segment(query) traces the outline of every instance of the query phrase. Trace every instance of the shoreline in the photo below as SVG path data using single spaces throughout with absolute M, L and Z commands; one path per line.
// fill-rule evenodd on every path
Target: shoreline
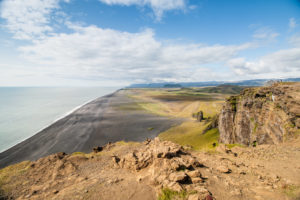
M 51 125 L 64 118 L 86 105 L 98 99 L 106 96 L 111 95 L 117 92 L 122 89 L 122 88 L 109 93 L 102 96 L 91 99 L 77 106 L 66 112 L 59 117 L 53 120 L 53 121 L 46 125 L 41 128 L 33 133 L 33 134 L 23 139 L 22 139 L 15 144 L 5 149 L 0 151 L 0 154 L 19 144 L 41 132 L 51 126 Z
M 84 103 L 80 105 L 75 107 L 69 111 L 66 112 L 61 116 L 54 120 L 49 124 L 40 129 L 35 133 L 34 134 L 33 136 L 35 135 L 51 126 L 53 124 L 62 119 L 75 112 L 84 106 L 98 99 L 106 96 L 111 95 L 117 92 L 122 89 L 119 89 L 111 93 L 98 97 L 92 99 L 87 101 Z M 32 137 L 32 136 L 28 137 L 27 139 L 31 137 Z M 4 151 L 0 152 L 1 153 Z
M 125 90 L 119 89 L 114 92 L 92 100 L 84 104 L 69 114 L 62 117 L 32 136 L 28 138 L 0 153 L 0 168 L 25 160 L 35 160 L 48 155 L 59 152 L 63 152 L 70 153 L 79 151 L 87 153 L 92 151 L 92 148 L 96 146 L 102 146 L 110 142 L 123 141 L 142 141 L 148 138 L 154 138 L 160 133 L 168 129 L 172 126 L 181 123 L 183 119 L 170 119 L 166 117 L 157 116 L 143 111 L 125 111 L 117 108 L 121 105 L 131 103 L 134 101 L 127 97 Z M 154 129 L 149 131 L 149 126 Z

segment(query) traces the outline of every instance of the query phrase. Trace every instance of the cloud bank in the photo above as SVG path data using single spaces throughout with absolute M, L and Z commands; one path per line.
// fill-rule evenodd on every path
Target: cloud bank
M 153 29 L 145 29 L 137 33 L 123 32 L 112 29 L 106 29 L 93 25 L 82 26 L 71 22 L 65 23 L 69 33 L 55 33 L 53 26 L 53 16 L 56 12 L 60 12 L 60 4 L 69 1 L 65 0 L 6 0 L 1 3 L 1 17 L 6 20 L 5 28 L 12 33 L 14 38 L 29 41 L 27 45 L 22 44 L 18 49 L 24 60 L 31 64 L 19 70 L 0 68 L 1 73 L 0 77 L 9 80 L 9 76 L 26 74 L 26 77 L 46 77 L 54 77 L 64 79 L 111 82 L 126 83 L 173 81 L 197 81 L 220 80 L 234 80 L 250 78 L 279 78 L 299 76 L 300 72 L 300 38 L 297 34 L 288 39 L 291 47 L 268 54 L 257 59 L 250 60 L 239 55 L 243 51 L 252 48 L 258 48 L 261 44 L 274 42 L 279 34 L 268 28 L 261 28 L 256 30 L 253 35 L 253 41 L 244 44 L 222 45 L 218 44 L 210 45 L 187 42 L 179 44 L 175 42 L 157 40 Z M 164 11 L 184 8 L 187 3 L 183 0 L 168 0 L 164 1 L 152 0 L 99 0 L 110 5 L 118 4 L 127 6 L 131 5 L 150 6 L 154 11 L 158 18 L 162 17 Z
M 19 48 L 25 58 L 30 61 L 41 65 L 64 70 L 74 74 L 75 75 L 87 78 L 125 80 L 137 82 L 140 80 L 147 81 L 165 81 L 174 79 L 191 80 L 198 68 L 209 63 L 217 63 L 224 62 L 234 56 L 240 51 L 244 49 L 249 48 L 249 44 L 227 46 L 219 45 L 210 46 L 199 44 L 165 44 L 155 39 L 154 31 L 150 29 L 137 33 L 122 32 L 110 29 L 104 29 L 94 26 L 89 26 L 85 27 L 72 25 L 71 27 L 75 32 L 71 34 L 59 34 L 37 41 L 32 45 L 24 46 Z

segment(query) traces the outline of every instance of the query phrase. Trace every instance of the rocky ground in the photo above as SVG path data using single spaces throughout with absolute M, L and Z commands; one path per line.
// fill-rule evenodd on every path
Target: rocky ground
M 143 143 L 113 143 L 94 150 L 95 152 L 88 154 L 77 153 L 72 155 L 61 153 L 51 155 L 33 162 L 25 162 L 5 168 L 0 171 L 0 181 L 3 197 L 15 199 L 136 199 L 186 199 L 190 200 L 199 199 L 231 199 L 275 199 L 300 199 L 300 137 L 297 138 L 280 145 L 260 145 L 256 147 L 234 147 L 230 149 L 223 145 L 218 146 L 214 152 L 202 152 L 192 151 L 173 143 L 157 139 L 147 140 Z

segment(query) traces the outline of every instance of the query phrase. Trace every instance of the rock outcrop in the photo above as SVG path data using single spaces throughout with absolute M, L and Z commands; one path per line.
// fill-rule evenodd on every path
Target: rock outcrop
M 201 122 L 204 118 L 204 116 L 203 111 L 200 111 L 196 113 L 193 113 L 192 117 L 197 119 L 197 121 Z
M 276 144 L 284 141 L 287 135 L 297 132 L 300 126 L 300 83 L 276 83 L 269 87 L 249 88 L 242 91 L 240 95 L 228 98 L 220 113 L 219 120 L 220 142 L 225 143 L 238 143 L 247 145 L 256 144 Z
M 202 175 L 200 170 L 206 167 L 189 153 L 182 148 L 181 146 L 168 141 L 161 141 L 157 138 L 148 142 L 137 151 L 131 152 L 121 157 L 113 156 L 113 162 L 115 163 L 115 167 L 125 168 L 137 173 L 138 181 L 142 181 L 144 179 L 149 179 L 150 184 L 155 187 L 158 193 L 163 188 L 168 188 L 178 192 L 183 191 L 192 192 L 196 195 L 197 193 L 197 199 L 204 199 L 211 196 L 211 194 L 207 189 L 204 184 L 206 180 Z

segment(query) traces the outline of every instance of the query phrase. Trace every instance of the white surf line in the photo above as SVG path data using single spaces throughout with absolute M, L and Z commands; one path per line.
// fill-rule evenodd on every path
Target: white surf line
M 114 93 L 120 90 L 121 89 L 118 89 L 114 91 L 107 94 L 105 94 L 102 96 L 97 97 L 87 101 L 87 102 L 84 103 L 78 106 L 77 106 L 69 111 L 65 113 L 61 116 L 56 119 L 51 123 L 47 125 L 43 128 L 42 128 L 36 132 L 33 136 L 38 133 L 42 131 L 50 126 L 54 123 L 60 120 L 61 119 L 62 119 L 79 109 L 88 104 L 99 98 L 102 98 L 106 96 Z
M 105 94 L 102 96 L 97 97 L 87 101 L 87 102 L 84 103 L 78 106 L 77 106 L 71 110 L 67 112 L 60 117 L 56 119 L 51 123 L 45 126 L 37 131 L 32 135 L 25 138 L 26 139 L 21 139 L 16 142 L 16 143 L 9 147 L 5 149 L 0 149 L 0 153 L 4 152 L 9 149 L 17 145 L 30 138 L 34 136 L 45 129 L 49 127 L 54 123 L 61 119 L 62 119 L 72 113 L 91 102 L 99 98 L 101 98 L 114 93 L 120 90 L 121 89 L 118 89 L 113 92 L 111 92 L 107 94 Z

